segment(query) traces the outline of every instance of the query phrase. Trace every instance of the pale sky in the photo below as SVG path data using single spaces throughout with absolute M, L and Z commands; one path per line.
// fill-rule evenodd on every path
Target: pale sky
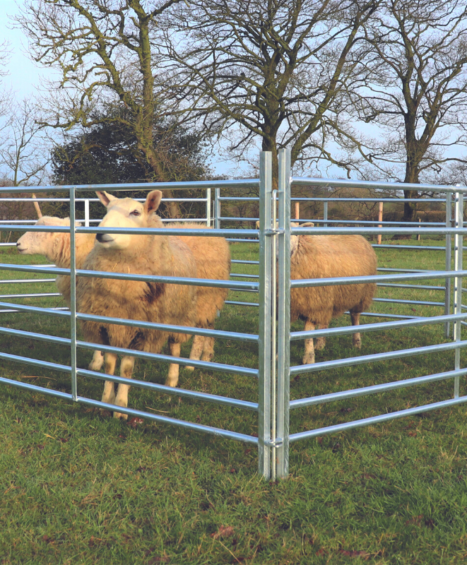
M 19 13 L 22 0 L 0 0 L 0 43 L 7 39 L 11 53 L 7 67 L 8 75 L 2 79 L 2 89 L 11 91 L 18 100 L 25 98 L 34 98 L 38 93 L 41 83 L 41 79 L 53 77 L 53 71 L 35 63 L 29 58 L 27 39 L 21 29 L 13 29 L 11 17 Z M 224 174 L 233 177 L 246 174 L 246 170 L 238 169 L 234 163 L 213 158 L 210 163 L 216 174 Z

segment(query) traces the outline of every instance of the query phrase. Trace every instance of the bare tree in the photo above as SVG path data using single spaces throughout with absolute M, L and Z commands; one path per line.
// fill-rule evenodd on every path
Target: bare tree
M 353 144 L 352 129 L 345 121 L 347 98 L 343 95 L 346 89 L 360 81 L 361 59 L 366 54 L 359 46 L 362 27 L 377 9 L 380 0 L 195 0 L 178 5 L 166 23 L 167 66 L 173 70 L 173 86 L 181 98 L 191 103 L 192 116 L 202 119 L 207 130 L 230 139 L 232 150 L 243 156 L 250 145 L 261 139 L 262 149 L 273 152 L 274 171 L 277 176 L 277 152 L 280 147 L 291 146 L 293 163 L 312 158 L 316 162 L 323 159 L 350 170 L 352 163 L 346 156 L 339 158 L 336 143 L 345 150 Z
M 372 143 L 373 148 L 367 155 L 370 161 L 390 178 L 409 183 L 418 183 L 424 178 L 431 178 L 449 162 L 462 160 L 456 153 L 457 148 L 466 143 L 465 126 L 467 103 L 467 6 L 464 0 L 385 0 L 375 17 L 365 22 L 366 38 L 374 52 L 368 68 L 372 76 L 360 93 L 360 100 L 353 99 L 364 121 L 378 124 L 384 132 Z M 405 203 L 404 220 L 412 220 L 415 208 L 413 204 Z M 417 197 L 421 193 L 406 190 L 406 197 Z
M 154 173 L 154 180 L 167 181 L 167 173 L 162 149 L 155 146 L 153 136 L 154 124 L 163 111 L 161 96 L 157 94 L 154 70 L 157 62 L 151 39 L 161 13 L 181 0 L 27 0 L 22 15 L 16 19 L 28 36 L 33 59 L 44 65 L 58 69 L 61 75 L 59 83 L 51 86 L 52 97 L 46 122 L 53 127 L 69 129 L 78 123 L 85 127 L 96 125 L 101 120 L 120 122 L 132 129 L 137 140 L 139 150 L 143 152 Z M 126 110 L 102 117 L 103 113 L 97 111 L 102 103 L 119 105 Z M 173 205 L 171 213 L 174 217 L 178 215 L 178 207 Z
M 6 124 L 8 135 L 0 148 L 0 174 L 11 180 L 13 186 L 24 186 L 41 183 L 47 174 L 47 166 L 49 159 L 49 145 L 41 125 L 37 122 L 38 114 L 37 106 L 26 100 L 11 109 Z

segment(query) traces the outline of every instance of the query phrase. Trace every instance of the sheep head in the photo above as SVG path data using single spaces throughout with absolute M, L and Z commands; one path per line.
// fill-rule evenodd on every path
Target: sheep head
M 144 204 L 129 198 L 120 199 L 105 192 L 96 192 L 97 195 L 107 209 L 107 213 L 99 225 L 101 227 L 134 228 L 157 227 L 163 226 L 155 213 L 159 207 L 161 201 L 162 193 L 156 190 L 149 193 Z M 109 249 L 122 250 L 131 247 L 135 242 L 135 237 L 139 237 L 132 234 L 105 234 L 96 234 L 96 243 L 104 248 Z
M 17 240 L 17 248 L 20 254 L 39 254 L 44 255 L 51 260 L 53 249 L 53 243 L 57 234 L 52 232 L 33 232 L 27 232 Z M 43 216 L 34 224 L 38 226 L 42 225 L 47 226 L 70 226 L 70 221 L 68 217 L 64 219 L 56 217 Z

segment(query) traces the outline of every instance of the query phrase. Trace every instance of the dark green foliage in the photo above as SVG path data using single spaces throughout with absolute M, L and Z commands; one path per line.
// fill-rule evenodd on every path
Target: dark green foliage
M 82 134 L 70 138 L 64 143 L 55 147 L 52 154 L 51 163 L 54 183 L 58 185 L 89 185 L 156 182 L 163 181 L 193 181 L 206 178 L 210 172 L 206 163 L 205 146 L 199 133 L 188 131 L 181 126 L 170 122 L 159 122 L 154 129 L 154 144 L 164 164 L 166 178 L 159 179 L 147 161 L 144 152 L 140 149 L 132 127 L 125 122 L 126 116 L 120 111 L 122 121 L 106 121 L 105 116 L 99 116 L 100 122 L 86 130 Z M 69 214 L 68 205 L 56 203 L 44 206 L 44 213 L 63 216 Z M 126 193 L 120 192 L 119 197 L 129 196 L 133 198 L 146 197 L 147 191 Z M 102 212 L 101 204 L 91 204 L 91 216 L 97 218 Z M 200 191 L 186 191 L 185 197 L 190 197 Z M 191 206 L 193 216 L 203 212 L 196 210 Z M 87 193 L 91 198 L 96 196 L 92 193 Z M 161 209 L 162 216 L 165 209 L 164 204 Z M 184 215 L 190 211 L 183 209 Z

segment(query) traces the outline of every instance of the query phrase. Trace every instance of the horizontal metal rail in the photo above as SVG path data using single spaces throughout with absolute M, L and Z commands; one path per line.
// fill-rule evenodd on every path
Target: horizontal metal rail
M 314 279 L 293 279 L 291 282 L 291 288 L 315 287 L 326 286 L 354 284 L 376 283 L 390 281 L 417 280 L 426 280 L 442 278 L 450 278 L 463 277 L 467 276 L 467 269 L 460 271 L 435 271 L 422 273 L 393 275 L 375 275 L 367 276 L 345 277 Z
M 445 306 L 444 302 L 421 301 L 410 300 L 396 299 L 373 298 L 373 302 L 391 303 L 406 304 L 418 305 L 437 306 Z
M 460 397 L 425 405 L 385 414 L 335 425 L 303 432 L 292 434 L 290 436 L 290 443 L 304 439 L 308 439 L 334 433 L 380 423 L 404 417 L 418 414 L 446 407 L 456 406 L 467 402 L 467 396 Z
M 242 302 L 236 301 L 225 301 L 225 304 L 231 305 L 248 306 L 252 306 L 259 307 L 259 304 L 257 303 Z
M 350 197 L 346 198 L 326 197 L 294 197 L 289 200 L 297 202 L 307 201 L 336 203 L 343 202 L 383 202 L 396 203 L 412 202 L 420 204 L 431 202 L 441 202 L 445 204 L 446 200 L 441 198 L 399 198 L 395 197 L 389 198 L 388 197 L 380 198 Z M 403 190 L 404 186 L 398 189 Z M 392 183 L 393 187 L 396 183 Z
M 28 298 L 32 298 L 57 296 L 61 296 L 61 294 L 59 293 L 37 293 L 35 294 L 18 294 L 4 295 L 0 295 L 0 299 L 10 298 L 11 299 Z
M 251 411 L 257 411 L 259 407 L 257 403 L 226 397 L 184 389 L 172 387 L 155 383 L 135 379 L 131 379 L 131 386 L 162 393 L 196 400 L 206 401 L 220 405 L 250 410 Z M 115 383 L 128 385 L 128 378 L 102 373 L 85 369 L 77 369 L 77 375 L 106 381 L 110 381 Z
M 411 228 L 383 227 L 379 228 L 355 227 L 332 227 L 326 228 L 314 226 L 315 227 L 295 227 L 291 229 L 291 235 L 355 235 L 357 234 L 370 236 L 382 234 L 383 235 L 412 235 L 416 234 L 425 235 L 467 235 L 467 228 L 438 227 L 428 228 L 418 228 L 418 223 Z M 245 231 L 255 231 L 253 230 L 238 230 L 242 232 Z M 279 233 L 279 230 L 270 230 Z M 405 247 L 403 244 L 399 247 Z
M 106 227 L 82 227 L 76 227 L 76 233 L 89 234 L 110 234 L 155 235 L 171 236 L 169 235 L 182 236 L 217 237 L 225 237 L 229 236 L 236 237 L 258 237 L 259 233 L 258 229 L 245 229 L 241 230 L 235 229 L 191 228 L 136 228 Z M 23 231 L 61 233 L 70 233 L 70 226 L 56 226 L 33 225 L 19 228 Z M 0 231 L 19 231 L 18 226 L 4 225 L 0 225 Z
M 17 280 L 10 279 L 2 280 L 1 279 L 0 284 L 20 284 L 25 283 L 29 284 L 34 283 L 46 283 L 55 282 L 55 278 L 48 278 L 46 279 L 15 279 Z
M 375 220 L 360 220 L 338 219 L 331 219 L 312 219 L 308 220 L 302 219 L 297 219 L 293 222 L 312 222 L 315 224 L 344 224 L 363 225 L 392 226 L 390 225 L 399 226 L 407 226 L 411 225 L 419 227 L 436 226 L 446 226 L 445 222 L 410 222 Z M 242 218 L 245 220 L 249 218 Z
M 160 190 L 180 190 L 202 188 L 202 189 L 213 188 L 247 188 L 259 186 L 259 179 L 246 179 L 242 180 L 233 180 L 205 181 L 173 182 L 140 183 L 114 184 L 81 185 L 39 186 L 32 187 L 28 186 L 14 187 L 0 187 L 0 194 L 3 192 L 12 194 L 15 193 L 44 193 L 60 191 L 68 191 L 73 188 L 77 191 L 83 190 L 88 191 L 107 191 Z
M 457 342 L 452 342 L 445 344 L 439 344 L 409 349 L 385 352 L 363 356 L 328 361 L 312 364 L 307 364 L 299 366 L 294 366 L 290 368 L 290 375 L 293 376 L 297 374 L 314 372 L 364 364 L 402 358 L 412 356 L 423 355 L 461 349 L 467 346 L 467 341 L 461 341 Z
M 418 317 L 414 319 L 392 322 L 377 323 L 354 326 L 319 329 L 308 331 L 303 331 L 291 332 L 290 337 L 291 341 L 303 340 L 313 337 L 329 337 L 339 335 L 349 335 L 355 333 L 361 333 L 399 329 L 403 329 L 409 327 L 437 324 L 438 323 L 455 322 L 459 320 L 467 320 L 467 313 L 465 314 L 455 314 L 427 317 Z M 379 317 L 380 314 L 373 314 Z
M 179 364 L 183 366 L 193 366 L 198 368 L 221 372 L 229 372 L 258 378 L 258 370 L 240 366 L 201 361 L 161 354 L 145 352 L 136 350 L 116 347 L 80 341 L 77 341 L 77 346 L 86 349 L 94 350 L 98 349 L 103 352 L 107 352 L 130 356 L 137 358 L 160 361 L 171 364 Z
M 77 345 L 82 348 L 114 353 L 122 355 L 130 355 L 134 357 L 161 361 L 168 363 L 174 363 L 222 372 L 231 372 L 244 375 L 258 377 L 258 370 L 232 365 L 201 361 L 178 357 L 123 348 L 120 348 L 93 343 L 77 341 Z M 69 346 L 72 341 L 68 338 L 64 338 L 9 328 L 0 327 L 0 333 L 28 339 L 33 339 L 43 341 L 60 345 Z M 1 353 L 0 358 L 9 359 L 9 355 Z M 49 366 L 48 362 L 41 362 L 44 363 Z
M 306 398 L 304 398 L 290 401 L 290 409 L 294 409 L 318 405 L 336 401 L 340 401 L 358 397 L 367 396 L 373 394 L 384 393 L 390 391 L 413 386 L 421 385 L 448 379 L 467 375 L 467 368 L 464 368 L 430 375 L 375 385 L 370 386 L 357 389 L 353 389 Z
M 77 269 L 76 274 L 83 277 L 95 277 L 122 280 L 133 280 L 151 283 L 160 282 L 170 284 L 176 284 L 194 286 L 203 286 L 221 288 L 232 288 L 236 290 L 248 289 L 257 291 L 258 287 L 258 283 L 242 281 L 230 281 L 214 279 L 202 279 L 146 275 L 117 273 L 106 271 L 93 271 Z M 0 270 L 8 270 L 24 272 L 36 272 L 42 266 L 31 266 L 11 264 L 0 264 Z M 50 273 L 70 276 L 70 270 L 56 267 L 48 269 Z
M 259 339 L 258 335 L 202 328 L 174 325 L 156 323 L 137 320 L 100 316 L 82 313 L 77 313 L 76 317 L 79 320 L 100 323 L 113 324 L 134 327 L 151 330 L 160 330 L 166 332 L 191 334 L 224 339 L 231 339 L 250 342 L 257 343 Z
M 363 188 L 387 190 L 396 190 L 400 191 L 405 190 L 439 192 L 465 192 L 465 188 L 457 186 L 445 185 L 434 185 L 419 183 L 408 183 L 361 181 L 338 179 L 308 178 L 294 177 L 291 180 L 292 184 L 296 186 L 310 185 L 315 186 L 334 187 L 341 188 L 345 187 L 354 188 Z
M 257 239 L 244 239 L 230 238 L 226 238 L 227 241 L 233 243 L 259 243 L 259 240 Z
M 371 246 L 374 248 L 398 249 L 407 249 L 420 251 L 429 250 L 442 251 L 446 251 L 446 247 L 434 246 L 422 246 L 396 245 L 374 244 Z
M 176 426 L 194 431 L 202 432 L 243 442 L 257 444 L 259 438 L 240 433 L 204 425 L 194 423 L 138 410 L 119 406 L 117 411 L 130 415 L 168 424 L 176 425 Z M 31 391 L 61 398 L 67 400 L 73 401 L 72 394 L 63 392 L 2 377 L 0 377 L 0 382 L 6 384 Z M 115 405 L 110 404 L 79 396 L 75 399 L 77 403 L 111 411 L 115 410 Z M 26 358 L 18 358 L 18 362 L 29 364 Z

